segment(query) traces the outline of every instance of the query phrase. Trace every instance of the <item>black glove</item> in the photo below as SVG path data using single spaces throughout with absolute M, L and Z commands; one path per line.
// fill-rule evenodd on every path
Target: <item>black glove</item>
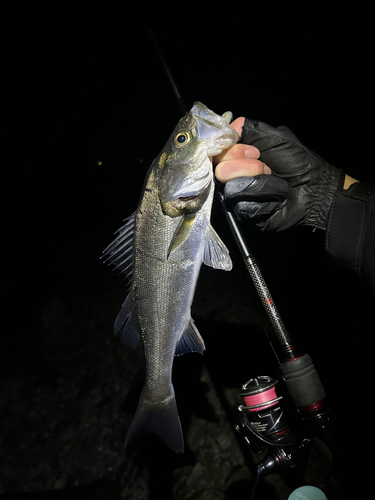
M 246 119 L 239 143 L 251 144 L 260 150 L 260 159 L 270 167 L 273 175 L 262 175 L 254 177 L 243 177 L 231 180 L 226 183 L 224 190 L 225 201 L 229 207 L 233 209 L 238 218 L 252 218 L 261 229 L 281 231 L 296 225 L 307 225 L 326 230 L 329 211 L 336 191 L 342 189 L 345 176 L 343 171 L 332 166 L 319 156 L 304 146 L 288 128 L 283 126 L 276 128 L 261 122 Z

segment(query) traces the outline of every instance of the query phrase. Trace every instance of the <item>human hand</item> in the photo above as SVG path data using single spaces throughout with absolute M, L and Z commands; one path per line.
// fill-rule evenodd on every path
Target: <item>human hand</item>
M 288 128 L 284 127 L 275 128 L 261 122 L 240 118 L 231 124 L 241 135 L 240 143 L 250 144 L 258 150 L 261 155 L 255 156 L 255 149 L 246 152 L 254 156 L 245 161 L 244 154 L 246 150 L 238 148 L 241 144 L 235 146 L 222 154 L 215 173 L 218 179 L 227 183 L 224 190 L 226 202 L 233 205 L 234 211 L 239 218 L 253 218 L 262 229 L 283 230 L 295 225 L 308 225 L 325 229 L 329 211 L 335 192 L 343 186 L 345 174 L 340 170 L 330 165 L 320 157 L 304 146 Z M 270 173 L 269 167 L 274 175 L 263 175 Z
M 214 157 L 213 161 L 216 165 L 215 172 L 215 176 L 220 182 L 225 183 L 232 179 L 239 177 L 250 177 L 263 174 L 271 174 L 271 169 L 261 161 L 259 160 L 260 152 L 257 148 L 251 145 L 243 144 L 236 144 L 228 149 L 223 151 L 221 154 Z M 238 133 L 240 137 L 245 120 L 245 117 L 241 117 L 232 122 L 231 125 Z

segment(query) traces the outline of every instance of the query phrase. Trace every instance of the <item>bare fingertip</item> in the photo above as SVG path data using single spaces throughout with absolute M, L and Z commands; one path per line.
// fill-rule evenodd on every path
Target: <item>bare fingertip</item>
M 265 164 L 263 164 L 263 173 L 269 175 L 273 174 L 272 173 L 272 170 Z

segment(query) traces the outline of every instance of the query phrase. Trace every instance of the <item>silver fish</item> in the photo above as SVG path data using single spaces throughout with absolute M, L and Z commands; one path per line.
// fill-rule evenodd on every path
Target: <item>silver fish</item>
M 212 157 L 237 142 L 238 134 L 227 122 L 225 118 L 214 113 L 197 101 L 190 111 L 178 123 L 168 141 L 149 169 L 137 209 L 117 232 L 118 236 L 104 252 L 106 259 L 128 277 L 129 283 L 129 292 L 115 323 L 115 333 L 122 331 L 122 341 L 134 348 L 142 337 L 145 359 L 145 382 L 136 413 L 127 435 L 126 446 L 142 433 L 153 432 L 162 437 L 172 450 L 183 453 L 184 442 L 171 379 L 174 356 L 193 351 L 203 353 L 204 343 L 191 317 L 191 306 L 202 262 L 215 268 L 229 271 L 233 266 L 227 249 L 210 224 L 210 220 L 214 189 Z

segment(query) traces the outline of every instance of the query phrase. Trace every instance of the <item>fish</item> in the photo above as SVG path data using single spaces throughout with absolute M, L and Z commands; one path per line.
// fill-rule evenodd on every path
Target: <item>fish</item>
M 184 441 L 172 381 L 173 358 L 186 352 L 198 352 L 203 354 L 205 344 L 191 316 L 191 307 L 202 263 L 217 269 L 228 271 L 232 270 L 232 262 L 228 250 L 211 225 L 210 220 L 215 186 L 213 174 L 212 157 L 238 142 L 238 133 L 228 123 L 230 114 L 218 115 L 199 102 L 195 102 L 190 111 L 180 119 L 167 142 L 150 167 L 145 180 L 138 207 L 117 232 L 117 237 L 104 251 L 104 261 L 125 275 L 128 282 L 128 294 L 115 321 L 114 334 L 120 334 L 123 342 L 134 349 L 142 339 L 145 364 L 145 380 L 136 412 L 127 434 L 125 449 L 145 433 L 156 433 L 175 453 L 184 453 Z

